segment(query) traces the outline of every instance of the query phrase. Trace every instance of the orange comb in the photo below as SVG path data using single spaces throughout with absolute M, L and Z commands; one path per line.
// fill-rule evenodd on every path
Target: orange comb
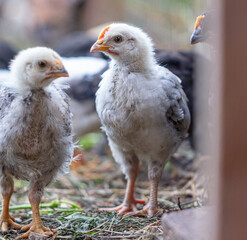
M 205 15 L 201 15 L 197 17 L 195 24 L 194 29 L 197 29 L 200 25 L 202 21 L 205 17 Z
M 110 26 L 109 26 L 105 28 L 100 34 L 98 38 L 98 39 L 102 39 L 107 31 L 109 30 Z

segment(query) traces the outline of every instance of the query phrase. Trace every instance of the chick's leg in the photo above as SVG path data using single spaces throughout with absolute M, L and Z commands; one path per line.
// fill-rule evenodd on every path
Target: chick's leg
M 134 189 L 136 178 L 137 178 L 139 161 L 136 155 L 134 154 L 125 153 L 123 158 L 121 159 L 120 163 L 123 167 L 124 172 L 127 177 L 127 185 L 124 200 L 122 204 L 116 207 L 112 208 L 103 208 L 99 210 L 115 212 L 114 211 L 118 212 L 118 216 L 121 216 L 127 213 L 137 211 L 136 204 L 145 204 L 146 202 L 142 200 L 135 199 L 134 196 Z M 118 155 L 119 159 L 120 155 Z
M 160 161 L 151 161 L 149 164 L 148 173 L 150 184 L 150 198 L 148 203 L 144 206 L 143 210 L 127 214 L 127 216 L 136 216 L 149 214 L 147 215 L 152 216 L 158 213 L 159 212 L 158 207 L 158 203 L 157 199 L 158 189 L 159 182 L 162 175 L 163 170 L 165 163 Z
M 147 213 L 150 216 L 152 216 L 158 213 L 158 203 L 157 199 L 158 191 L 158 187 L 162 174 L 165 163 L 166 162 L 160 161 L 152 161 L 149 163 L 148 174 L 148 175 L 150 183 L 150 197 L 149 201 L 144 207 L 142 211 L 143 213 Z
M 3 200 L 2 211 L 0 217 L 0 226 L 1 232 L 5 233 L 8 232 L 8 229 L 10 226 L 16 228 L 16 229 L 20 229 L 22 226 L 14 222 L 16 220 L 11 216 L 9 214 L 9 204 L 12 193 L 13 195 L 14 186 L 12 177 L 4 175 L 1 180 L 1 192 Z
M 19 239 L 26 238 L 28 238 L 30 233 L 30 232 L 34 232 L 40 234 L 49 236 L 58 231 L 56 230 L 52 230 L 45 227 L 44 226 L 40 217 L 39 208 L 39 204 L 40 204 L 43 192 L 43 186 L 42 186 L 38 183 L 34 183 L 36 184 L 31 184 L 29 192 L 29 199 L 32 209 L 33 214 L 33 218 L 31 223 L 21 228 L 21 231 L 27 231 L 26 233 L 20 236 L 19 235 Z

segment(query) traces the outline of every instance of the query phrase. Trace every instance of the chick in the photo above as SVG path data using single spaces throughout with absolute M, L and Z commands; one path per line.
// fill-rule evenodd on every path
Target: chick
M 179 78 L 172 73 L 167 69 L 159 66 L 154 58 L 153 45 L 149 36 L 140 29 L 136 27 L 121 23 L 115 23 L 105 28 L 100 34 L 95 44 L 91 47 L 91 51 L 102 51 L 111 58 L 110 69 L 103 74 L 103 78 L 99 85 L 99 88 L 96 94 L 96 108 L 101 121 L 103 130 L 106 132 L 111 150 L 114 158 L 121 166 L 121 168 L 127 179 L 127 185 L 125 197 L 123 203 L 119 206 L 115 208 L 103 209 L 107 211 L 117 211 L 119 215 L 139 213 L 144 214 L 153 215 L 158 212 L 157 194 L 158 186 L 164 166 L 171 156 L 177 149 L 184 138 L 186 137 L 190 122 L 190 115 L 186 101 L 187 99 L 182 89 Z M 138 172 L 139 161 L 148 161 L 148 175 L 150 183 L 150 198 L 148 202 L 141 212 L 136 211 L 136 203 L 144 203 L 144 201 L 135 199 L 134 194 L 134 187 Z
M 52 81 L 60 77 L 68 77 L 68 74 L 63 65 L 60 56 L 52 50 L 44 47 L 35 47 L 20 52 L 12 62 L 10 67 L 11 73 L 11 79 L 7 82 L 2 82 L 0 86 L 0 177 L 1 192 L 3 199 L 3 207 L 0 219 L 0 231 L 7 232 L 10 226 L 27 232 L 18 238 L 27 238 L 32 231 L 44 235 L 50 235 L 57 230 L 51 230 L 43 226 L 39 212 L 39 206 L 43 192 L 45 186 L 51 182 L 59 172 L 63 173 L 67 172 L 73 153 L 73 146 L 71 132 L 71 115 L 69 110 L 68 97 L 59 86 Z M 14 222 L 14 218 L 9 215 L 9 203 L 13 190 L 13 177 L 30 182 L 28 198 L 31 204 L 33 215 L 32 222 L 26 226 L 22 226 Z

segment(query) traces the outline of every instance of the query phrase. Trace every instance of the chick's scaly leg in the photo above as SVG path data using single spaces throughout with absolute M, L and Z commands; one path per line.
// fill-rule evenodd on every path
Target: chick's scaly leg
M 30 234 L 30 232 L 34 232 L 39 234 L 49 236 L 58 231 L 56 230 L 52 230 L 45 227 L 44 226 L 40 217 L 39 208 L 39 206 L 41 199 L 43 191 L 43 190 L 42 186 L 41 188 L 38 184 L 33 186 L 32 187 L 29 192 L 29 199 L 32 209 L 33 214 L 33 218 L 31 223 L 21 228 L 22 231 L 27 231 L 26 233 L 18 237 L 19 239 L 28 238 Z
M 152 216 L 158 213 L 159 212 L 158 207 L 157 194 L 158 196 L 158 187 L 160 179 L 161 178 L 165 162 L 155 161 L 151 161 L 149 164 L 148 174 L 150 183 L 150 197 L 149 201 L 144 207 L 141 211 L 138 211 L 133 213 L 127 214 L 127 216 L 131 216 L 136 215 L 134 216 L 144 215 L 149 214 L 147 215 Z
M 143 213 L 147 213 L 150 216 L 152 216 L 158 213 L 158 203 L 157 199 L 158 191 L 158 187 L 162 174 L 165 163 L 166 162 L 160 161 L 151 161 L 149 165 L 148 173 L 150 184 L 150 197 L 149 201 L 144 207 L 142 211 Z
M 121 216 L 125 214 L 126 213 L 133 212 L 137 211 L 136 204 L 143 204 L 147 203 L 143 200 L 135 199 L 134 196 L 134 189 L 135 179 L 128 179 L 126 191 L 124 200 L 122 204 L 116 207 L 110 208 L 102 208 L 99 210 L 114 212 L 114 211 L 118 212 L 118 216 Z
M 142 211 L 150 216 L 152 216 L 158 213 L 158 203 L 157 199 L 158 189 L 159 179 L 153 179 L 151 180 L 150 181 L 150 197 L 149 201 L 144 207 Z
M 11 216 L 9 214 L 9 204 L 11 196 L 13 193 L 13 188 L 14 190 L 13 184 L 14 186 L 12 178 L 9 176 L 3 176 L 1 180 L 1 191 L 3 199 L 2 211 L 0 217 L 0 226 L 1 232 L 5 233 L 8 232 L 8 229 L 10 226 L 16 228 L 16 229 L 20 229 L 22 226 L 14 222 L 16 220 Z
M 127 175 L 128 177 L 126 190 L 124 200 L 122 204 L 116 207 L 112 208 L 103 208 L 99 210 L 114 212 L 114 211 L 118 212 L 118 216 L 121 216 L 127 213 L 137 211 L 136 204 L 143 204 L 147 203 L 143 200 L 135 199 L 134 196 L 134 190 L 135 182 L 137 177 L 138 171 L 138 166 L 139 162 L 137 157 L 135 156 L 134 155 L 130 161 L 129 160 L 130 168 Z
M 138 211 L 128 212 L 130 213 L 125 214 L 125 216 L 143 216 L 147 215 L 149 216 L 153 216 L 157 213 L 159 212 L 158 207 L 157 197 L 158 189 L 159 180 L 157 179 L 153 180 L 150 180 L 150 197 L 149 201 L 144 207 L 142 210 Z

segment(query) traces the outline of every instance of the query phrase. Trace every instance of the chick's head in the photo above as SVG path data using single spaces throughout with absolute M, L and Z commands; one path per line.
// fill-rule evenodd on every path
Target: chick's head
M 114 23 L 103 29 L 99 35 L 98 39 L 95 43 L 91 48 L 90 52 L 99 51 L 103 52 L 111 58 L 124 63 L 130 64 L 141 59 L 152 59 L 154 54 L 153 53 L 153 44 L 151 38 L 139 28 L 127 24 L 121 23 Z
M 15 80 L 16 87 L 23 88 L 44 88 L 48 86 L 54 79 L 61 77 L 68 77 L 68 73 L 65 69 L 62 63 L 61 57 L 57 53 L 51 49 L 44 47 L 34 47 L 36 48 L 31 48 L 21 51 L 15 58 L 10 65 L 10 69 L 13 76 L 14 82 Z

